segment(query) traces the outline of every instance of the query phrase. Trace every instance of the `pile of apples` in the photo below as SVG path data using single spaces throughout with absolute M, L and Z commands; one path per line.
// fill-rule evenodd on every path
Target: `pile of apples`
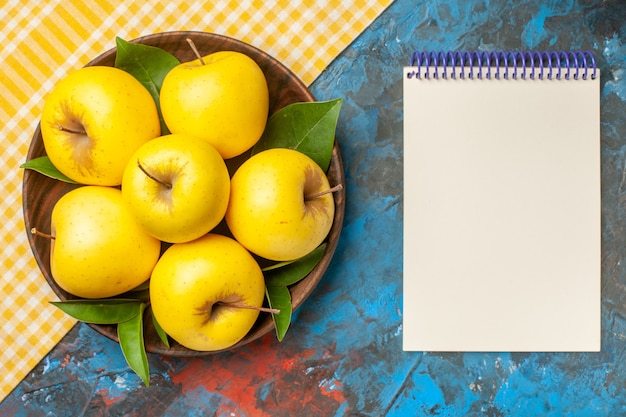
M 263 308 L 266 287 L 258 258 L 276 261 L 292 261 L 310 253 L 324 241 L 332 225 L 335 206 L 326 173 L 310 158 L 297 150 L 275 148 L 256 153 L 240 165 L 231 178 L 225 161 L 249 150 L 263 134 L 268 117 L 269 96 L 266 78 L 256 62 L 243 53 L 224 50 L 175 66 L 163 80 L 158 103 L 135 77 L 120 69 L 104 66 L 83 67 L 60 80 L 45 99 L 41 122 L 42 139 L 49 159 L 60 172 L 81 185 L 59 198 L 51 214 L 51 273 L 59 287 L 80 298 L 99 299 L 121 295 L 149 280 L 150 301 L 154 317 L 169 336 L 189 349 L 204 351 L 222 350 L 235 344 L 249 332 Z M 216 233 L 215 228 L 225 222 L 230 234 Z M 162 122 L 170 132 L 162 135 Z

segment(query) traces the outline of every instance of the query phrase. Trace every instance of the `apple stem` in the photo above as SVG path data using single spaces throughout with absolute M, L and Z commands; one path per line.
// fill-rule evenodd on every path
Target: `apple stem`
M 333 187 L 329 189 L 325 190 L 315 193 L 307 195 L 304 197 L 305 201 L 312 200 L 318 197 L 322 196 L 326 194 L 335 192 L 343 189 L 343 185 L 342 184 L 338 184 Z
M 137 160 L 137 165 L 140 170 L 148 177 L 158 183 L 162 185 L 168 189 L 172 189 L 172 184 L 161 180 L 150 173 L 146 170 L 140 162 L 141 161 Z
M 31 228 L 30 232 L 35 235 L 41 237 L 53 240 L 55 239 L 55 236 L 42 232 L 33 227 L 34 228 Z
M 202 57 L 196 47 L 195 44 L 192 39 L 188 38 L 186 38 L 187 43 L 189 44 L 194 53 L 201 63 L 203 65 L 205 65 L 205 63 Z
M 65 126 L 59 125 L 58 128 L 60 131 L 67 132 L 74 134 L 78 134 L 85 135 L 86 133 L 86 131 L 84 129 L 80 130 L 76 130 L 64 127 Z
M 277 309 L 262 307 L 252 306 L 245 304 L 230 302 L 219 302 L 219 304 L 220 304 L 227 307 L 248 309 L 257 310 L 261 312 L 265 312 L 274 314 L 278 314 L 282 311 L 278 309 Z

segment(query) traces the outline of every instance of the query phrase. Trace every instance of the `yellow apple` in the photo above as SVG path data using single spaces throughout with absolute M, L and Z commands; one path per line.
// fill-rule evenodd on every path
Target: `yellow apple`
M 151 139 L 160 135 L 160 124 L 156 103 L 146 88 L 132 76 L 124 71 L 113 67 L 101 66 L 93 66 L 79 69 L 69 74 L 55 85 L 51 92 L 46 96 L 41 119 L 41 134 L 47 154 L 51 161 L 63 174 L 82 184 L 115 186 L 121 183 L 122 173 L 131 154 L 142 144 Z
M 123 176 L 122 193 L 128 208 L 138 223 L 151 235 L 165 242 L 178 243 L 193 240 L 207 233 L 220 223 L 224 216 L 228 203 L 230 188 L 230 178 L 225 162 L 215 148 L 207 142 L 199 138 L 178 134 L 170 134 L 154 139 L 140 147 L 130 159 Z
M 138 286 L 149 278 L 160 254 L 161 242 L 147 234 L 136 223 L 124 205 L 120 189 L 111 187 L 97 186 L 82 186 L 67 193 L 58 200 L 51 213 L 51 234 L 55 237 L 51 245 L 51 273 L 57 284 L 67 292 L 83 298 L 105 298 L 121 294 Z
M 248 251 L 236 241 L 226 236 L 211 233 L 191 242 L 174 244 L 165 251 L 153 271 L 150 283 L 150 298 L 154 316 L 165 332 L 180 344 L 192 350 L 211 351 L 226 349 L 234 345 L 249 332 L 257 318 L 265 296 L 265 284 L 262 272 L 256 261 Z
M 160 92 L 160 104 L 164 121 L 172 133 L 182 133 L 203 138 L 214 146 L 226 160 L 241 154 L 253 146 L 259 139 L 264 131 L 268 116 L 269 96 L 267 84 L 264 74 L 256 62 L 245 54 L 233 51 L 220 51 L 192 61 L 183 63 L 173 68 L 164 78 Z
M 332 225 L 335 207 L 332 193 L 323 193 L 330 189 L 327 177 L 324 172 L 311 158 L 296 150 L 277 148 L 255 154 L 239 167 L 231 180 L 231 196 L 225 218 L 228 226 L 234 237 L 250 251 L 260 256 L 271 260 L 282 261 L 294 260 L 307 254 L 321 244 L 329 232 Z

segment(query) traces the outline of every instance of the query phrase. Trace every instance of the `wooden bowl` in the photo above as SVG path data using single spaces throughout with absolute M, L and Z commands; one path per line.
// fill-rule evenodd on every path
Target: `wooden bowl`
M 195 56 L 185 38 L 191 38 L 202 56 L 219 50 L 232 50 L 241 52 L 253 58 L 263 70 L 267 80 L 270 94 L 270 114 L 291 103 L 314 101 L 314 97 L 304 84 L 287 68 L 266 53 L 252 46 L 237 40 L 220 35 L 200 32 L 169 32 L 145 36 L 132 41 L 158 47 L 174 55 L 182 62 L 193 60 Z M 33 226 L 45 231 L 50 228 L 51 211 L 57 200 L 64 194 L 77 186 L 55 180 L 30 170 L 25 170 L 23 181 L 23 210 L 25 225 L 29 243 L 39 267 L 48 283 L 61 300 L 68 300 L 78 298 L 62 290 L 54 281 L 50 271 L 50 240 L 34 237 L 29 231 Z M 293 309 L 298 308 L 312 292 L 322 277 L 330 262 L 336 247 L 342 226 L 345 208 L 345 190 L 333 193 L 336 207 L 333 225 L 327 239 L 327 246 L 322 258 L 309 275 L 297 283 L 290 287 Z M 171 348 L 165 347 L 159 339 L 152 324 L 152 320 L 146 317 L 144 333 L 147 352 L 183 357 L 200 356 L 216 352 L 201 352 L 188 349 L 171 340 Z M 261 313 L 253 328 L 242 340 L 228 350 L 240 347 L 274 331 L 274 323 L 269 313 Z M 331 163 L 327 174 L 331 185 L 345 184 L 342 159 L 338 145 L 335 140 Z M 45 155 L 45 151 L 39 125 L 33 135 L 27 156 L 27 160 Z M 114 66 L 116 52 L 114 48 L 97 57 L 86 65 L 97 65 Z M 116 326 L 90 324 L 93 329 L 118 342 Z M 248 157 L 249 153 L 227 162 L 231 173 Z

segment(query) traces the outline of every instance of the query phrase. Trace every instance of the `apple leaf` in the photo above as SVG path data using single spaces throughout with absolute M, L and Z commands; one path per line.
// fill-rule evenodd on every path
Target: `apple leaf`
M 55 179 L 69 183 L 78 184 L 77 182 L 71 179 L 59 171 L 52 163 L 48 156 L 41 156 L 27 161 L 20 165 L 20 168 L 29 169 L 33 170 L 49 177 Z
M 274 265 L 264 269 L 265 278 L 267 286 L 289 286 L 299 281 L 308 275 L 322 257 L 327 245 L 326 243 L 322 243 L 322 244 L 305 256 L 297 260 Z
M 123 294 L 121 294 L 121 296 L 130 298 L 134 299 L 138 301 L 143 300 L 148 300 L 149 298 L 149 289 L 139 289 L 137 290 L 132 290 L 127 292 Z
M 285 286 L 266 286 L 266 295 L 270 308 L 280 309 L 280 313 L 276 314 L 272 313 L 272 316 L 275 326 L 276 333 L 278 341 L 282 341 L 290 325 L 292 313 L 291 295 L 288 288 Z
M 264 132 L 262 136 L 252 149 L 252 155 L 271 148 L 288 148 L 297 150 L 307 155 L 317 162 L 324 171 L 328 169 L 332 155 L 336 128 L 342 102 L 342 98 L 329 101 L 293 103 L 277 111 L 269 118 Z
M 150 281 L 146 279 L 146 281 L 134 288 L 120 295 L 120 297 L 139 300 L 145 300 L 149 299 L 149 285 Z
M 145 290 L 150 288 L 150 280 L 148 279 L 131 290 L 132 292 Z
M 163 119 L 160 108 L 159 95 L 163 80 L 169 71 L 181 63 L 175 56 L 160 48 L 143 44 L 128 42 L 116 36 L 116 51 L 115 67 L 124 70 L 132 75 L 145 86 L 152 96 L 157 106 L 161 123 L 161 134 L 164 135 L 170 133 Z
M 151 313 L 152 319 L 152 321 L 158 336 L 163 343 L 168 349 L 170 346 L 167 334 L 166 333 L 160 325 L 157 320 L 153 313 L 152 315 Z
M 272 265 L 263 269 L 266 285 L 266 297 L 270 308 L 280 309 L 280 313 L 276 314 L 272 314 L 278 340 L 282 341 L 290 325 L 292 313 L 291 295 L 288 286 L 296 283 L 308 275 L 322 257 L 327 245 L 326 242 L 322 244 L 305 256 L 294 261 L 282 262 Z
M 148 360 L 145 348 L 143 332 L 143 312 L 146 306 L 145 302 L 135 305 L 135 316 L 130 320 L 118 324 L 117 328 L 120 347 L 125 358 L 128 364 L 131 368 L 142 380 L 146 386 L 149 386 L 149 377 L 150 377 Z
M 115 324 L 127 321 L 133 318 L 137 315 L 137 306 L 142 303 L 133 299 L 77 299 L 66 301 L 52 301 L 51 303 L 67 314 L 80 321 L 97 324 Z

